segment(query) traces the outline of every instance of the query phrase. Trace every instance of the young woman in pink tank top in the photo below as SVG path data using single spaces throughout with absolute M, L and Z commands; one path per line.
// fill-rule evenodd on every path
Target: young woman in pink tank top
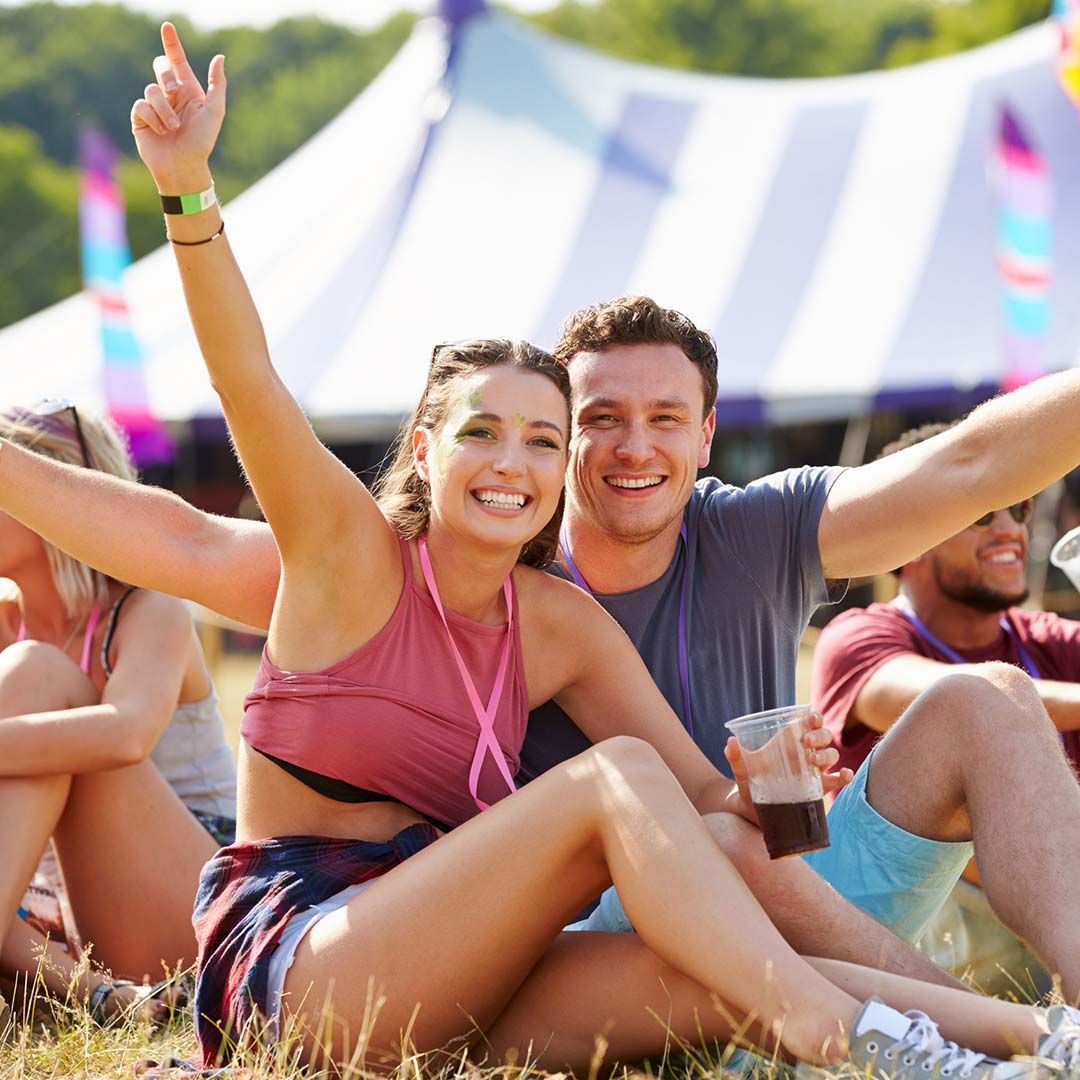
M 82 990 L 96 1019 L 103 1021 L 146 996 L 141 984 L 193 962 L 196 948 L 189 915 L 201 866 L 219 845 L 148 758 L 180 702 L 205 698 L 211 688 L 189 612 L 180 600 L 127 587 L 60 552 L 10 516 L 0 512 L 0 577 L 9 578 L 15 589 L 0 599 L 0 822 L 0 936 L 4 937 L 0 971 L 10 979 L 35 982 L 43 949 L 48 961 L 41 970 L 46 987 L 60 997 Z M 0 411 L 0 455 L 25 452 L 131 479 L 137 476 L 122 436 L 110 423 L 60 402 Z M 45 938 L 17 911 L 37 864 L 51 839 L 63 877 L 73 919 L 64 919 L 70 952 Z M 79 938 L 93 959 L 89 971 L 76 968 Z
M 1035 1011 L 914 984 L 841 963 L 803 960 L 788 947 L 712 840 L 700 811 L 731 809 L 729 786 L 709 765 L 665 703 L 629 641 L 586 593 L 541 572 L 555 550 L 569 429 L 567 375 L 550 357 L 531 346 L 480 340 L 435 349 L 428 382 L 377 498 L 320 443 L 270 362 L 260 322 L 224 232 L 207 164 L 225 113 L 225 61 L 214 58 L 205 94 L 171 25 L 165 23 L 156 79 L 131 111 L 137 147 L 164 197 L 168 224 L 194 328 L 243 464 L 277 542 L 283 568 L 262 670 L 244 722 L 239 842 L 204 869 L 196 915 L 202 960 L 196 1004 L 203 1055 L 209 1064 L 286 1015 L 310 1034 L 305 1047 L 312 1060 L 350 1061 L 361 1030 L 369 1066 L 447 1047 L 500 1058 L 512 1048 L 545 1066 L 587 1069 L 602 1032 L 609 1061 L 662 1053 L 668 1026 L 679 1040 L 725 1039 L 744 1023 L 754 1040 L 811 1062 L 836 1061 L 863 997 L 879 991 L 899 1002 L 927 1001 L 983 1050 L 1009 1050 L 1003 1031 L 1033 1041 Z M 516 792 L 511 778 L 527 707 L 555 698 L 597 745 Z M 559 934 L 576 912 L 613 881 L 639 935 Z M 514 251 L 490 252 L 512 272 Z M 462 272 L 447 250 L 446 274 Z

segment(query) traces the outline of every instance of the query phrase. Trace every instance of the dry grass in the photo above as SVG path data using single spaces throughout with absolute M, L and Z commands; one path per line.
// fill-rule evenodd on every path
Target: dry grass
M 191 1019 L 181 1019 L 158 1031 L 134 1019 L 105 1029 L 96 1026 L 84 1008 L 70 1003 L 39 1004 L 34 1016 L 21 1016 L 0 1043 L 0 1076 L 5 1080 L 56 1080 L 85 1077 L 134 1079 L 143 1062 L 163 1062 L 171 1056 L 198 1060 Z M 288 1036 L 273 1049 L 241 1054 L 234 1064 L 243 1080 L 328 1080 L 332 1077 L 348 1080 L 528 1080 L 567 1080 L 562 1073 L 546 1073 L 527 1061 L 480 1068 L 462 1055 L 412 1056 L 389 1072 L 375 1069 L 360 1053 L 350 1065 L 340 1069 L 305 1069 L 298 1064 L 298 1039 Z M 730 1075 L 734 1048 L 693 1049 L 672 1044 L 659 1062 L 636 1069 L 603 1070 L 604 1080 L 641 1080 L 660 1076 L 674 1080 L 715 1080 Z M 757 1067 L 757 1080 L 776 1080 L 787 1070 L 773 1061 Z M 605 1045 L 598 1040 L 595 1066 L 580 1080 L 598 1080 Z M 191 1074 L 178 1070 L 168 1073 L 177 1080 Z

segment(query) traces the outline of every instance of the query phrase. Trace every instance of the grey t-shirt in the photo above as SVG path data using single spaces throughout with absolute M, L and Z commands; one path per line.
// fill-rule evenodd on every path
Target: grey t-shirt
M 772 474 L 741 489 L 710 478 L 698 481 L 685 513 L 687 544 L 679 543 L 672 563 L 657 581 L 630 592 L 595 596 L 631 638 L 668 703 L 685 724 L 679 669 L 678 634 L 680 591 L 685 560 L 689 559 L 689 667 L 695 740 L 716 767 L 730 776 L 723 750 L 727 736 L 724 722 L 739 715 L 794 703 L 798 644 L 814 609 L 831 598 L 821 567 L 817 530 L 828 491 L 842 469 L 835 467 L 809 467 Z M 521 759 L 520 781 L 528 780 L 588 747 L 589 742 L 561 708 L 551 701 L 531 712 Z M 559 566 L 551 572 L 566 576 Z

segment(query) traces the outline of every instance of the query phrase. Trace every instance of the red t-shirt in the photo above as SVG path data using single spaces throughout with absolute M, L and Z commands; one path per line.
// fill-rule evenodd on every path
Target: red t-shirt
M 851 609 L 830 622 L 821 635 L 814 652 L 811 685 L 811 701 L 824 717 L 840 753 L 840 765 L 858 769 L 880 734 L 860 723 L 847 721 L 858 695 L 871 675 L 888 660 L 911 653 L 949 664 L 953 660 L 924 639 L 895 605 L 874 603 L 865 609 Z M 1061 618 L 1057 614 L 1011 608 L 1005 613 L 1015 631 L 1015 636 L 1002 631 L 997 642 L 989 647 L 975 650 L 955 650 L 968 662 L 1006 661 L 1024 667 L 1016 646 L 1017 637 L 1043 679 L 1080 683 L 1080 622 Z M 1064 732 L 1064 748 L 1073 762 L 1080 767 L 1080 731 Z

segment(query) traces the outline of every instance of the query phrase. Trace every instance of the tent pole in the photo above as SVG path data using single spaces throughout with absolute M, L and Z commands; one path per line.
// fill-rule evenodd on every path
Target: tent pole
M 839 466 L 850 467 L 861 465 L 864 461 L 873 419 L 871 414 L 849 417 L 838 461 Z

